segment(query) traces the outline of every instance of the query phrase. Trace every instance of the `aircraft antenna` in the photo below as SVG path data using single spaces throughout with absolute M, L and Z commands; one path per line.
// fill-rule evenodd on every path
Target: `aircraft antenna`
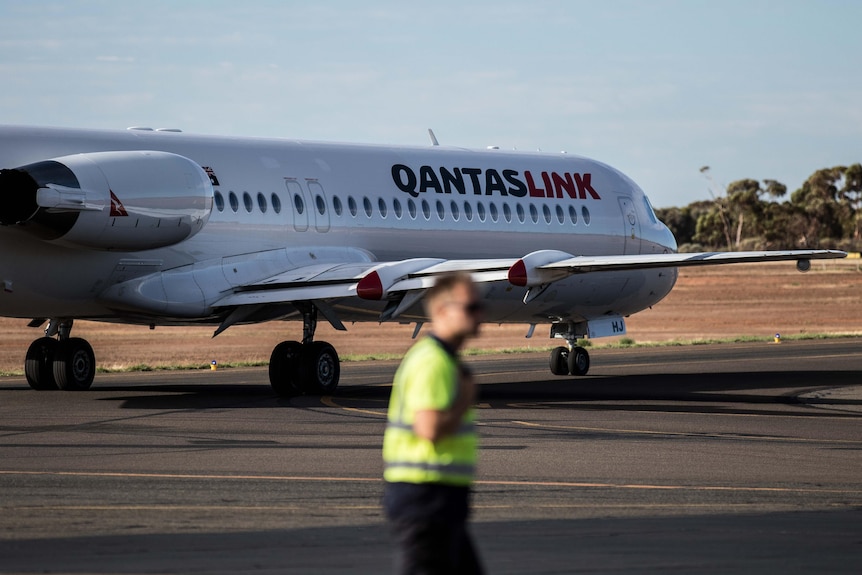
M 429 128 L 428 131 L 433 146 L 439 146 L 439 143 L 432 129 Z

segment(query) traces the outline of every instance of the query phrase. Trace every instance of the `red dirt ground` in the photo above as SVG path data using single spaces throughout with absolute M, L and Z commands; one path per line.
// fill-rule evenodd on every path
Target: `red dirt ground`
M 628 338 L 638 343 L 683 340 L 759 336 L 770 340 L 776 332 L 786 336 L 805 334 L 862 334 L 862 260 L 813 262 L 811 271 L 803 274 L 796 271 L 793 263 L 738 265 L 682 269 L 676 286 L 669 296 L 653 308 L 627 318 Z M 138 326 L 122 326 L 81 321 L 75 323 L 74 336 L 87 338 L 93 346 L 100 368 L 115 369 L 138 365 L 186 365 L 207 366 L 213 359 L 222 364 L 242 362 L 267 362 L 273 346 L 282 340 L 299 338 L 299 323 L 274 322 L 253 326 L 236 326 L 213 339 L 213 328 L 161 327 L 154 330 Z M 330 341 L 341 355 L 402 354 L 411 344 L 413 325 L 348 324 L 348 332 L 337 332 L 322 321 L 316 339 Z M 484 325 L 482 336 L 471 343 L 471 347 L 486 349 L 528 348 L 547 349 L 557 344 L 547 337 L 547 327 L 538 326 L 533 339 L 525 339 L 527 325 L 504 326 Z M 31 341 L 42 335 L 40 330 L 27 328 L 25 320 L 0 319 L 0 372 L 22 372 L 24 354 Z M 597 340 L 596 345 L 614 342 L 614 338 Z

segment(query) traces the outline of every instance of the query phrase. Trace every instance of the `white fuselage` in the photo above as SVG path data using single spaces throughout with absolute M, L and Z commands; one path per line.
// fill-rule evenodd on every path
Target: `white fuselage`
M 11 169 L 55 158 L 100 152 L 159 151 L 179 155 L 203 167 L 212 184 L 211 212 L 200 231 L 181 241 L 158 248 L 129 250 L 83 246 L 60 237 L 48 239 L 32 234 L 25 224 L 0 226 L 0 279 L 6 289 L 0 295 L 0 316 L 27 318 L 76 318 L 158 324 L 220 322 L 227 311 L 209 306 L 232 286 L 260 280 L 291 263 L 338 258 L 341 249 L 350 257 L 392 261 L 414 258 L 466 259 L 518 258 L 536 250 L 560 250 L 575 255 L 658 254 L 677 250 L 672 234 L 655 217 L 642 190 L 627 177 L 605 164 L 572 155 L 429 147 L 400 147 L 197 136 L 179 133 L 132 130 L 120 132 L 0 127 L 0 168 Z M 488 304 L 487 322 L 544 323 L 629 315 L 655 304 L 670 292 L 677 277 L 674 267 L 569 276 L 525 305 L 524 290 L 501 280 L 481 286 Z M 190 271 L 169 276 L 192 285 L 179 291 L 201 293 L 187 302 L 166 302 L 164 307 L 123 303 L 124 290 L 111 288 L 135 278 L 185 269 Z M 376 320 L 383 304 L 354 297 L 332 302 L 343 321 Z M 120 204 L 129 203 L 129 192 L 112 188 Z M 399 319 L 421 319 L 418 306 Z

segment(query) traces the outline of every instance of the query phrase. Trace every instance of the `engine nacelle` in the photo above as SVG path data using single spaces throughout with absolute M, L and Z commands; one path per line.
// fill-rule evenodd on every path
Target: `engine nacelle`
M 107 250 L 144 250 L 174 245 L 193 236 L 203 228 L 210 216 L 213 204 L 213 191 L 210 178 L 198 164 L 183 156 L 159 151 L 116 151 L 79 154 L 51 159 L 13 169 L 0 170 L 0 224 L 16 226 L 45 240 Z

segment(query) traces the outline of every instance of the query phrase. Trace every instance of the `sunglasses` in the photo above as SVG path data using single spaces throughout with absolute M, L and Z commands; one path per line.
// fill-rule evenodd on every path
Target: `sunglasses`
M 473 315 L 480 313 L 485 310 L 485 305 L 480 301 L 473 301 L 468 303 L 456 302 L 446 302 L 450 305 L 458 305 L 462 307 L 466 313 Z

